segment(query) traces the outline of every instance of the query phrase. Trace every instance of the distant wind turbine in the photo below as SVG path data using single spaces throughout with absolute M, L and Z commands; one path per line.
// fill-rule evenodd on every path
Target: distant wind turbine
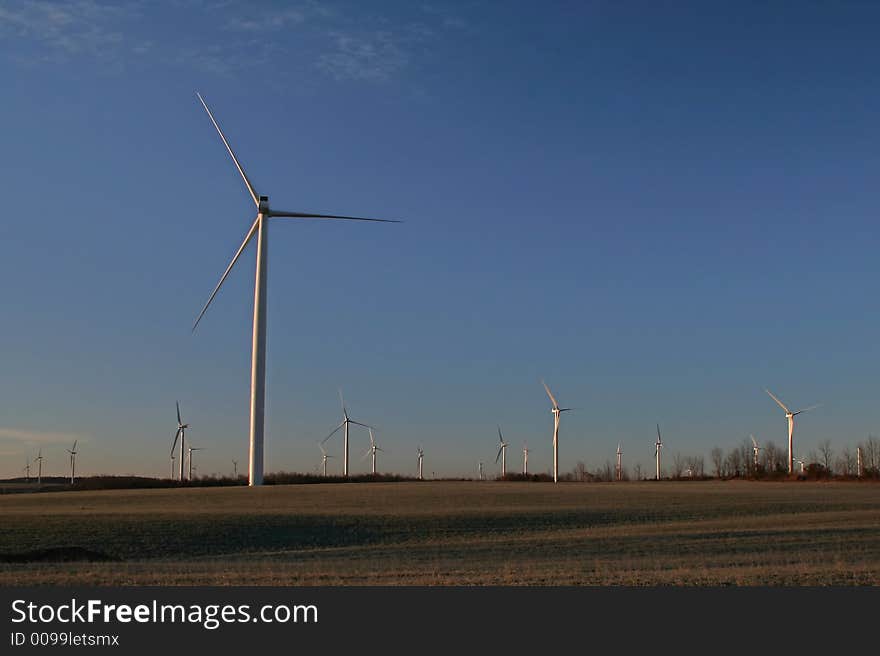
M 26 464 L 22 471 L 24 471 L 25 472 L 26 482 L 29 482 L 30 476 L 30 472 L 31 462 L 28 454 L 26 461 Z
M 374 427 L 351 419 L 345 405 L 341 390 L 339 392 L 340 400 L 343 412 L 343 421 L 327 436 L 321 442 L 322 445 L 339 430 L 343 428 L 344 441 L 343 452 L 343 477 L 349 477 L 349 424 L 353 424 L 370 429 Z
M 753 444 L 753 462 L 755 471 L 757 472 L 759 464 L 759 451 L 763 449 L 763 447 L 760 447 L 754 435 L 750 433 L 750 437 Z
M 238 480 L 237 467 L 238 463 L 236 460 L 232 460 L 232 462 L 234 469 L 234 480 Z
M 75 440 L 73 444 L 71 449 L 66 450 L 70 455 L 70 473 L 71 485 L 75 484 L 74 483 L 75 477 L 75 459 L 77 454 L 76 447 L 78 440 Z
M 385 451 L 376 444 L 374 439 L 373 428 L 369 428 L 369 433 L 371 445 L 362 458 L 363 461 L 368 455 L 372 455 L 372 462 L 371 473 L 375 476 L 377 472 L 377 451 Z
M 421 445 L 418 449 L 418 480 L 423 480 L 423 461 L 424 453 Z
M 174 451 L 179 439 L 180 446 L 179 449 L 179 475 L 178 479 L 181 483 L 184 479 L 185 455 L 185 432 L 189 425 L 182 422 L 180 413 L 179 402 L 176 402 L 177 418 L 178 427 L 174 437 L 171 449 L 171 457 L 173 462 L 174 456 Z
M 34 462 L 38 464 L 38 486 L 41 482 L 42 462 L 43 458 L 41 454 L 41 448 L 38 452 L 38 456 Z
M 327 460 L 333 456 L 328 455 L 326 451 L 320 442 L 318 445 L 322 453 L 322 466 L 323 476 L 326 477 L 327 475 Z
M 271 210 L 268 196 L 258 195 L 211 112 L 201 95 L 196 94 L 217 131 L 244 182 L 248 192 L 257 209 L 257 215 L 245 237 L 196 320 L 193 332 L 238 259 L 252 238 L 256 235 L 257 243 L 252 342 L 250 417 L 249 486 L 261 485 L 263 481 L 264 455 L 264 432 L 266 361 L 267 254 L 268 246 L 268 227 L 270 218 L 314 219 L 325 220 L 349 220 L 397 223 L 398 221 L 347 216 Z
M 188 480 L 191 481 L 193 480 L 193 451 L 204 450 L 204 447 L 188 447 L 189 467 L 189 471 Z
M 661 473 L 661 452 L 663 445 L 660 431 L 658 423 L 657 426 L 657 441 L 655 444 L 656 473 L 656 480 L 660 481 Z
M 500 446 L 498 452 L 496 456 L 496 464 L 501 457 L 502 469 L 502 479 L 506 478 L 506 450 L 508 446 L 508 443 L 504 442 L 501 430 L 499 425 L 498 428 L 498 433 Z
M 822 404 L 816 404 L 800 410 L 793 412 L 774 395 L 767 389 L 765 389 L 769 396 L 784 410 L 788 423 L 788 474 L 793 473 L 793 444 L 794 416 L 818 407 Z
M 479 480 L 483 482 L 483 463 L 481 460 L 478 465 L 478 472 Z
M 554 416 L 553 445 L 553 469 L 554 483 L 558 482 L 558 440 L 560 420 L 560 413 L 572 410 L 571 408 L 560 408 L 556 400 L 546 383 L 542 379 L 542 383 L 552 403 L 551 412 Z
M 617 448 L 616 457 L 616 480 L 621 482 L 622 478 L 622 457 L 621 444 L 619 443 Z
M 528 455 L 530 451 L 528 448 L 526 443 L 524 441 L 523 446 L 523 475 L 528 477 Z

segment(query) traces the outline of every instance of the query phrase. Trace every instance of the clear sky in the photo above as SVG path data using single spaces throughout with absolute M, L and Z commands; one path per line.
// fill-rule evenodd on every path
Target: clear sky
M 336 388 L 342 387 L 354 418 L 377 425 L 381 470 L 415 473 L 417 446 L 424 446 L 426 474 L 472 475 L 480 459 L 493 474 L 498 423 L 512 444 L 507 462 L 518 468 L 522 441 L 528 441 L 532 470 L 550 468 L 552 416 L 539 379 L 545 378 L 562 404 L 578 409 L 563 416 L 559 467 L 602 466 L 622 442 L 625 465 L 651 466 L 655 422 L 663 429 L 667 457 L 732 448 L 751 434 L 785 444 L 786 418 L 762 389 L 768 387 L 793 407 L 824 403 L 798 421 L 795 450 L 804 455 L 828 437 L 838 451 L 880 431 L 878 411 L 878 175 L 880 171 L 880 5 L 868 2 L 341 2 L 6 0 L 0 6 L 0 281 L 0 476 L 13 476 L 42 447 L 45 473 L 64 473 L 69 443 L 78 438 L 80 472 L 165 475 L 179 398 L 201 475 L 246 470 L 254 246 L 243 257 L 193 336 L 191 324 L 253 220 L 254 207 L 194 93 L 203 93 L 254 183 L 280 209 L 400 218 L 403 225 L 276 221 L 271 232 L 266 470 L 314 471 L 321 461 L 317 443 L 341 420 Z M 366 471 L 367 434 L 352 436 L 353 471 Z

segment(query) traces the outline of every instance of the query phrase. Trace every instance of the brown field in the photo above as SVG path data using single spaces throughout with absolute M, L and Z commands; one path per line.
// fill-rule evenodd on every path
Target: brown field
M 843 483 L 712 481 L 607 484 L 463 482 L 385 483 L 100 491 L 2 495 L 0 503 L 0 585 L 68 584 L 115 585 L 873 585 L 880 583 L 880 484 Z M 115 560 L 108 562 L 59 562 L 58 551 L 33 563 L 39 550 L 77 547 Z

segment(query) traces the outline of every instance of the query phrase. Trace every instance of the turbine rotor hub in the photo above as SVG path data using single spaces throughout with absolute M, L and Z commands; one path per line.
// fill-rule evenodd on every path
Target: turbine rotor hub
M 259 199 L 258 209 L 260 213 L 265 215 L 269 213 L 269 200 L 268 196 L 260 196 Z

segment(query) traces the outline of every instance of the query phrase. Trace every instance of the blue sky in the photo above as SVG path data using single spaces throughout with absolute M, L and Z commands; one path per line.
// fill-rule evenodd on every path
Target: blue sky
M 877 253 L 880 87 L 880 8 L 866 3 L 447 2 L 131 2 L 9 0 L 0 7 L 0 148 L 5 162 L 0 184 L 0 265 L 4 310 L 0 324 L 0 476 L 13 476 L 41 447 L 49 474 L 66 470 L 65 448 L 78 437 L 82 473 L 165 474 L 178 398 L 199 452 L 198 473 L 227 473 L 246 462 L 254 248 L 248 249 L 193 336 L 189 327 L 253 220 L 253 205 L 193 92 L 202 91 L 256 186 L 278 208 L 404 219 L 401 225 L 275 222 L 270 250 L 267 470 L 314 471 L 321 461 L 316 443 L 340 421 L 336 388 L 343 387 L 354 418 L 377 425 L 383 471 L 415 472 L 417 445 L 425 447 L 425 472 L 470 476 L 481 459 L 493 473 L 497 423 L 515 447 L 528 441 L 532 470 L 550 468 L 552 416 L 539 380 L 544 377 L 562 403 L 578 409 L 563 418 L 559 466 L 604 465 L 622 441 L 625 465 L 652 463 L 655 422 L 662 426 L 668 454 L 694 455 L 736 446 L 751 433 L 784 445 L 786 419 L 762 390 L 767 386 L 792 406 L 824 403 L 797 424 L 796 450 L 805 455 L 827 437 L 838 451 L 878 432 Z M 366 470 L 367 435 L 353 434 L 354 471 Z

